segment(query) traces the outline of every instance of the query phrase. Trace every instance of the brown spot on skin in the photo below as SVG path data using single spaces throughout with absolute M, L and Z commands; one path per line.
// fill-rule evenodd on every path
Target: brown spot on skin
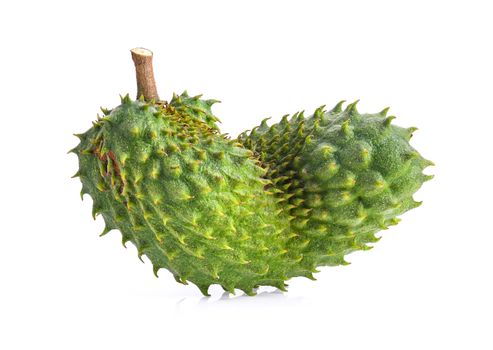
M 106 169 L 109 161 L 112 162 L 114 173 L 118 178 L 120 182 L 118 190 L 120 194 L 123 194 L 125 184 L 125 181 L 121 175 L 121 171 L 115 155 L 113 151 L 109 151 L 103 154 L 101 152 L 101 148 L 102 140 L 98 145 L 93 151 L 93 152 L 103 164 Z M 108 171 L 105 175 L 108 177 L 112 175 Z M 112 184 L 113 186 L 113 182 L 109 182 Z

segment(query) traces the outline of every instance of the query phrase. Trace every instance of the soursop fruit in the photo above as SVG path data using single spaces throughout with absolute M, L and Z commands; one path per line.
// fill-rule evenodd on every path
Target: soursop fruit
M 355 250 L 369 249 L 368 244 L 378 240 L 374 233 L 398 222 L 397 216 L 418 205 L 411 197 L 429 177 L 421 172 L 432 162 L 423 159 L 408 143 L 414 129 L 404 129 L 391 124 L 392 117 L 386 117 L 386 110 L 376 114 L 359 114 L 354 102 L 343 111 L 340 103 L 328 113 L 319 107 L 311 117 L 306 118 L 300 112 L 269 127 L 265 120 L 249 134 L 244 133 L 235 140 L 221 134 L 211 107 L 217 100 L 203 100 L 200 96 L 176 95 L 168 102 L 159 100 L 152 70 L 152 52 L 139 48 L 131 50 L 135 65 L 139 100 L 134 101 L 126 95 L 114 110 L 102 109 L 103 113 L 85 133 L 76 135 L 81 142 L 71 151 L 78 155 L 79 169 L 75 175 L 82 181 L 81 197 L 88 193 L 93 198 L 93 216 L 102 215 L 105 225 L 102 236 L 115 228 L 121 232 L 123 245 L 130 241 L 137 247 L 139 257 L 148 256 L 156 276 L 161 268 L 168 269 L 179 283 L 193 282 L 205 296 L 211 284 L 218 284 L 231 294 L 239 288 L 249 295 L 255 295 L 255 288 L 264 285 L 285 290 L 287 279 L 301 275 L 311 279 L 318 266 L 345 264 L 344 256 Z
M 269 182 L 265 177 L 265 171 L 252 156 L 252 152 L 219 134 L 216 119 L 209 107 L 216 101 L 190 97 L 185 93 L 174 97 L 169 103 L 161 102 L 132 101 L 128 96 L 122 98 L 122 104 L 110 111 L 105 109 L 106 116 L 98 119 L 88 131 L 79 135 L 80 143 L 73 151 L 78 155 L 80 168 L 77 173 L 83 185 L 81 195 L 88 194 L 93 198 L 93 216 L 101 214 L 106 224 L 103 234 L 113 229 L 121 230 L 124 244 L 129 241 L 137 247 L 139 256 L 146 255 L 152 263 L 156 274 L 160 268 L 168 269 L 179 283 L 191 281 L 206 295 L 211 284 L 220 284 L 226 291 L 233 292 L 236 287 L 248 294 L 254 294 L 254 288 L 263 285 L 274 286 L 283 290 L 296 262 L 285 248 L 289 236 L 286 211 L 279 203 L 284 199 L 263 189 Z
M 372 248 L 367 244 L 378 241 L 375 233 L 399 222 L 397 216 L 421 204 L 411 197 L 431 176 L 423 174 L 422 170 L 433 163 L 421 156 L 408 142 L 415 128 L 405 129 L 391 124 L 393 116 L 386 117 L 388 108 L 377 114 L 360 114 L 356 108 L 356 102 L 348 105 L 346 109 L 342 110 L 343 101 L 328 113 L 321 107 L 311 116 L 306 119 L 302 113 L 297 113 L 289 119 L 285 115 L 280 123 L 268 126 L 266 120 L 251 132 L 240 134 L 238 141 L 254 152 L 268 170 L 267 176 L 282 198 L 288 198 L 287 207 L 290 213 L 290 238 L 286 247 L 300 261 L 300 267 L 312 271 L 318 266 L 347 264 L 343 256 L 353 251 Z

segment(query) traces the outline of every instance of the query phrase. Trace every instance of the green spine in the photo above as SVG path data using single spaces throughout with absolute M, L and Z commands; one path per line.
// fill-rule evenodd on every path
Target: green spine
M 264 284 L 285 290 L 285 281 L 294 274 L 290 271 L 297 270 L 299 275 L 311 276 L 309 271 L 292 267 L 298 263 L 293 255 L 285 249 L 289 236 L 286 210 L 280 205 L 281 197 L 264 189 L 271 182 L 265 179 L 265 169 L 259 166 L 251 151 L 217 133 L 216 118 L 209 109 L 214 100 L 201 100 L 199 96 L 190 97 L 185 93 L 174 97 L 170 103 L 133 101 L 127 95 L 122 100 L 122 104 L 111 111 L 103 109 L 105 116 L 98 119 L 86 133 L 78 135 L 81 141 L 73 151 L 79 156 L 79 176 L 83 186 L 81 195 L 88 193 L 93 198 L 93 215 L 102 214 L 106 225 L 103 234 L 113 229 L 121 230 L 123 243 L 130 241 L 137 247 L 139 256 L 146 255 L 152 263 L 155 275 L 160 268 L 168 269 L 179 283 L 194 282 L 205 296 L 211 284 L 220 284 L 226 291 L 233 292 L 236 287 L 250 295 L 254 294 L 254 288 Z
M 317 266 L 332 265 L 345 265 L 344 256 L 352 251 L 371 249 L 368 244 L 378 241 L 375 233 L 397 223 L 397 216 L 419 205 L 411 196 L 431 177 L 422 173 L 423 169 L 433 164 L 421 156 L 408 142 L 415 128 L 406 129 L 390 124 L 394 116 L 386 117 L 387 109 L 375 114 L 359 114 L 355 102 L 342 111 L 343 100 L 327 113 L 322 105 L 310 118 L 305 118 L 302 113 L 297 113 L 288 120 L 288 116 L 284 116 L 281 122 L 269 127 L 265 120 L 248 134 L 243 132 L 237 140 L 255 153 L 268 170 L 267 178 L 271 180 L 276 191 L 282 198 L 289 198 L 285 207 L 289 210 L 290 232 L 287 248 L 293 255 L 297 255 L 300 268 L 315 271 Z

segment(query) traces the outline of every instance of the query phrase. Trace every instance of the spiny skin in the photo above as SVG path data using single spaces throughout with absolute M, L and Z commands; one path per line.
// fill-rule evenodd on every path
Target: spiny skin
M 376 232 L 398 222 L 397 216 L 419 205 L 411 196 L 432 176 L 423 175 L 422 170 L 433 163 L 422 157 L 408 142 L 415 128 L 405 129 L 391 124 L 393 117 L 386 117 L 387 109 L 378 114 L 359 114 L 355 102 L 342 111 L 342 102 L 329 112 L 325 112 L 321 106 L 310 118 L 305 118 L 302 113 L 297 113 L 289 120 L 285 115 L 281 122 L 269 127 L 265 120 L 249 134 L 242 133 L 237 140 L 255 153 L 268 168 L 268 177 L 284 198 L 288 196 L 291 224 L 291 237 L 286 248 L 293 254 L 297 253 L 301 268 L 316 271 L 316 266 L 348 264 L 343 257 L 352 251 L 371 249 L 367 244 L 377 241 Z
M 289 236 L 286 215 L 278 203 L 283 199 L 265 190 L 265 171 L 252 157 L 252 153 L 216 132 L 215 118 L 210 111 L 213 100 L 205 101 L 183 94 L 175 97 L 170 103 L 148 103 L 130 100 L 127 95 L 120 106 L 111 111 L 103 110 L 107 115 L 96 122 L 86 133 L 77 135 L 82 142 L 72 151 L 78 155 L 80 168 L 77 174 L 83 185 L 81 195 L 88 193 L 93 199 L 93 215 L 102 214 L 106 225 L 103 235 L 113 229 L 121 230 L 124 245 L 129 240 L 137 247 L 139 256 L 146 255 L 152 262 L 155 274 L 161 267 L 170 270 L 177 281 L 183 283 L 191 280 L 206 295 L 211 284 L 218 284 L 233 294 L 236 287 L 250 295 L 254 294 L 254 288 L 263 285 L 275 286 L 283 291 L 297 261 L 284 247 Z M 296 268 L 300 275 L 310 276 L 309 271 Z
M 190 97 L 186 90 L 180 95 L 173 94 L 173 98 L 170 102 L 170 106 L 174 108 L 175 112 L 179 114 L 180 113 L 186 114 L 191 119 L 204 122 L 208 126 L 214 130 L 219 132 L 219 127 L 215 124 L 220 120 L 211 112 L 211 106 L 215 103 L 220 101 L 213 99 L 204 100 L 200 99 L 201 95 Z

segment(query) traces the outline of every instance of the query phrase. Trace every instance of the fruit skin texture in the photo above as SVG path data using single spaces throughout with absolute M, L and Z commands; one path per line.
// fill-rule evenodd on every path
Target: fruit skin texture
M 310 275 L 309 271 L 293 267 L 297 262 L 285 248 L 289 236 L 287 215 L 278 203 L 284 199 L 264 190 L 269 181 L 265 179 L 266 170 L 258 165 L 251 152 L 217 133 L 216 119 L 209 107 L 216 101 L 190 97 L 185 93 L 173 98 L 169 104 L 164 102 L 157 103 L 131 100 L 127 95 L 119 106 L 111 111 L 103 110 L 106 115 L 95 122 L 87 132 L 79 135 L 80 144 L 72 150 L 79 158 L 79 169 L 77 173 L 83 185 L 81 195 L 88 194 L 93 198 L 93 216 L 102 215 L 106 225 L 102 235 L 113 229 L 121 230 L 123 245 L 130 240 L 137 248 L 139 256 L 146 255 L 152 263 L 155 275 L 160 268 L 167 268 L 179 283 L 194 282 L 206 296 L 210 284 L 220 284 L 226 291 L 233 292 L 236 287 L 250 295 L 254 294 L 254 287 L 268 285 L 284 290 L 286 281 L 296 270 L 299 275 Z
M 408 142 L 415 128 L 405 129 L 391 124 L 393 117 L 386 117 L 387 109 L 377 114 L 360 114 L 356 108 L 356 103 L 351 104 L 343 111 L 341 102 L 328 113 L 321 106 L 310 118 L 305 118 L 302 113 L 295 114 L 289 121 L 286 115 L 280 123 L 268 126 L 265 120 L 249 134 L 243 132 L 237 140 L 255 153 L 268 169 L 268 177 L 284 198 L 288 197 L 291 223 L 291 237 L 286 247 L 300 262 L 300 267 L 315 272 L 317 266 L 334 265 L 345 265 L 344 256 L 353 251 L 370 249 L 369 244 L 377 241 L 376 232 L 398 222 L 397 216 L 420 205 L 412 196 L 430 176 L 422 174 L 423 169 L 433 164 L 421 156 Z
M 233 141 L 220 134 L 211 107 L 217 100 L 204 100 L 184 93 L 168 102 L 133 101 L 126 95 L 119 107 L 104 112 L 87 132 L 77 135 L 82 142 L 71 151 L 79 156 L 79 170 L 76 174 L 82 182 L 81 196 L 87 193 L 93 198 L 93 216 L 102 215 L 106 224 L 102 236 L 114 228 L 121 231 L 123 245 L 129 241 L 137 247 L 139 258 L 145 254 L 152 262 L 155 275 L 162 268 L 168 269 L 179 283 L 193 282 L 207 296 L 210 284 L 218 284 L 231 294 L 239 288 L 249 295 L 254 295 L 256 286 L 267 285 L 285 290 L 285 281 L 292 277 L 303 276 L 312 279 L 317 266 L 347 264 L 343 257 L 352 251 L 370 249 L 368 243 L 377 242 L 376 232 L 398 222 L 397 216 L 419 205 L 411 196 L 432 176 L 423 175 L 422 170 L 433 163 L 421 157 L 408 142 L 415 128 L 404 129 L 391 124 L 393 117 L 386 117 L 387 110 L 374 114 L 359 114 L 355 102 L 342 111 L 342 102 L 327 113 L 321 106 L 310 118 L 298 113 L 269 127 L 265 120 L 249 134 L 244 133 Z

